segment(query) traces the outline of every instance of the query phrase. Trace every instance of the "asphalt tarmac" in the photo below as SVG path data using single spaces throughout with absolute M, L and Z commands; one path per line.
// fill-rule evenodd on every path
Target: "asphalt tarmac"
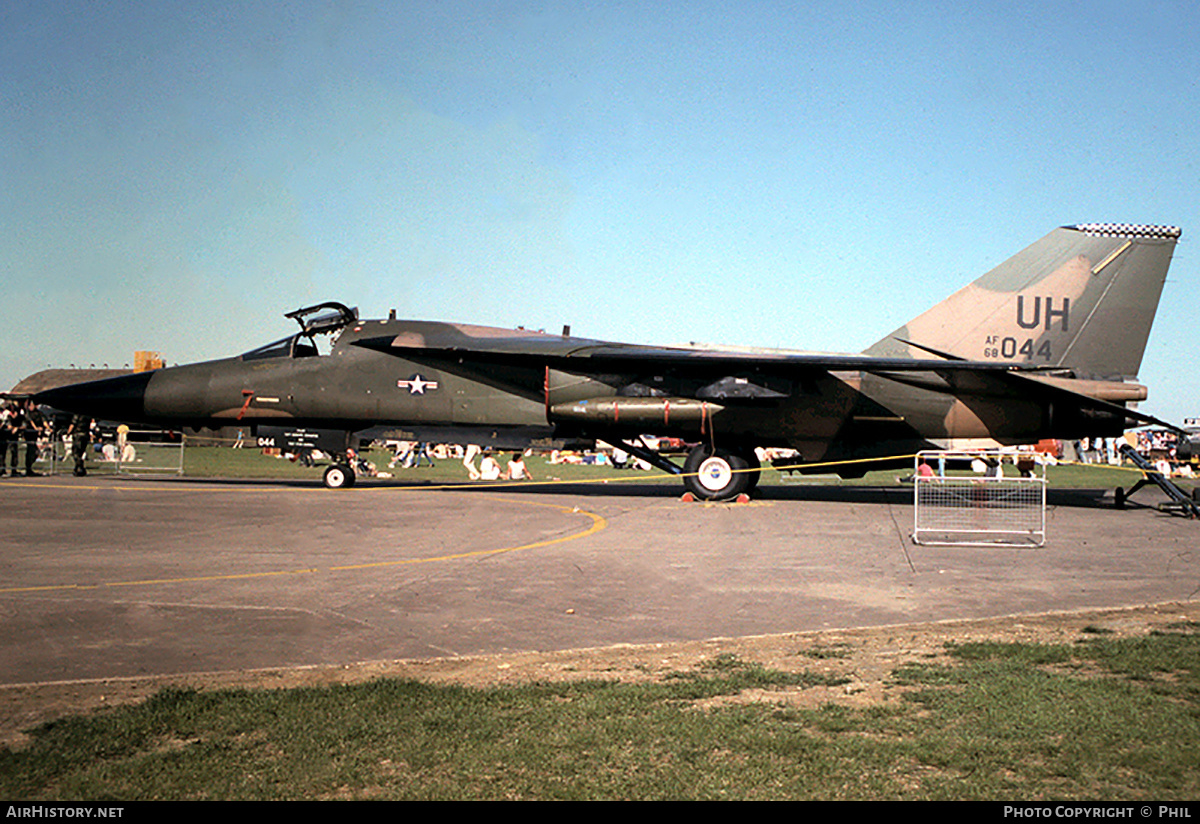
M 913 545 L 911 492 L 902 488 L 770 487 L 749 504 L 683 503 L 675 484 L 522 486 L 451 491 L 366 483 L 350 490 L 329 491 L 314 483 L 59 478 L 0 480 L 0 684 L 9 684 L 639 644 L 1191 600 L 1200 590 L 1200 524 L 1144 507 L 1117 511 L 1101 491 L 1051 492 L 1045 548 L 930 547 Z M 1142 490 L 1137 499 L 1153 504 L 1156 491 Z

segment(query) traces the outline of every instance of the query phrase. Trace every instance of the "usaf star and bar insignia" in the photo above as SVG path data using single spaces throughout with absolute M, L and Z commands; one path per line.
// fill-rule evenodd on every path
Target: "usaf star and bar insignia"
M 397 387 L 409 390 L 410 394 L 417 395 L 423 395 L 428 391 L 438 390 L 439 386 L 438 382 L 425 379 L 419 374 L 415 374 L 407 379 L 402 379 L 397 381 Z

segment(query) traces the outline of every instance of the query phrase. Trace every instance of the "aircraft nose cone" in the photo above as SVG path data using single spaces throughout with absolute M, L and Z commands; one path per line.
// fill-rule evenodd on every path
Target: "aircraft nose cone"
M 144 417 L 144 403 L 147 385 L 154 375 L 152 371 L 70 385 L 44 391 L 34 396 L 35 403 L 47 405 L 60 410 L 82 414 L 98 419 L 118 421 L 137 421 Z

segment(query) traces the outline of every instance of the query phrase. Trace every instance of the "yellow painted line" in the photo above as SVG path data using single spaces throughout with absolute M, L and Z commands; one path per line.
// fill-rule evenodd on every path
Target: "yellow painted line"
M 0 588 L 0 594 L 71 590 L 93 590 L 111 587 L 128 587 L 183 583 L 195 583 L 211 581 L 249 579 L 267 577 L 318 573 L 318 568 L 296 570 L 205 576 L 184 577 L 96 583 L 92 584 L 69 584 L 22 587 Z
M 25 587 L 0 589 L 0 593 L 14 593 L 67 590 L 80 589 L 97 589 L 99 585 L 66 584 L 64 585 L 49 585 Z
M 156 488 L 152 485 L 137 486 L 97 485 L 89 483 L 61 482 L 52 481 L 48 479 L 48 482 L 9 481 L 0 480 L 1 486 L 61 490 L 106 490 L 135 491 Z
M 536 502 L 518 501 L 506 497 L 489 496 L 496 500 L 524 505 L 552 508 L 569 515 L 583 515 L 591 520 L 591 524 L 587 529 L 559 537 L 517 546 L 460 553 L 427 558 L 415 558 L 355 565 L 328 567 L 322 571 L 335 572 L 416 564 L 441 562 L 494 555 L 544 547 L 584 538 L 597 533 L 607 527 L 607 521 L 602 516 L 573 507 Z M 244 580 L 267 577 L 317 574 L 323 570 L 316 568 L 221 575 L 153 579 L 87 584 L 69 584 L 0 588 L 0 594 L 97 589 L 109 587 L 128 587 L 220 581 Z
M 111 582 L 96 585 L 92 588 L 107 587 L 121 587 L 181 583 L 192 583 L 214 581 L 249 579 L 267 577 L 312 574 L 319 572 L 317 568 L 222 575 L 138 580 L 122 582 Z
M 335 567 L 331 567 L 330 571 L 335 571 L 425 563 L 482 557 L 544 547 L 583 538 L 601 531 L 607 527 L 607 521 L 600 515 L 575 508 L 543 503 L 521 502 L 527 505 L 548 507 L 557 509 L 568 514 L 579 514 L 590 518 L 592 522 L 591 526 L 582 532 L 513 547 L 466 552 L 422 559 L 410 559 Z

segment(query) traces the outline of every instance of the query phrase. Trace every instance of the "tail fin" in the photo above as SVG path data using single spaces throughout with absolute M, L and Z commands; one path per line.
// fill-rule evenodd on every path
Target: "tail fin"
M 967 359 L 1024 362 L 1069 368 L 1082 378 L 1120 380 L 1136 377 L 1180 229 L 1174 227 L 1119 224 L 1086 224 L 1059 228 L 866 350 L 869 355 L 922 357 L 927 354 L 905 340 Z

